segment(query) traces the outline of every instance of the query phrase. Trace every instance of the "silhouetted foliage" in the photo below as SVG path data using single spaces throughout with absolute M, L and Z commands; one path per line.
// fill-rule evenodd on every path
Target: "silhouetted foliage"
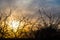
M 13 32 L 13 29 L 9 31 L 11 31 L 13 33 L 14 37 L 13 38 L 33 38 L 37 40 L 44 40 L 47 39 L 45 40 L 52 39 L 58 38 L 56 39 L 60 38 L 59 35 L 60 37 L 60 31 L 58 29 L 58 25 L 60 24 L 60 20 L 59 17 L 55 17 L 55 16 L 51 14 L 53 13 L 49 13 L 49 15 L 48 16 L 47 13 L 42 7 L 42 12 L 39 8 L 38 12 L 40 15 L 40 17 L 39 15 L 33 24 L 34 19 L 32 22 L 32 18 L 33 19 L 35 15 L 22 15 L 22 17 L 20 18 L 18 18 L 20 22 L 24 21 L 25 23 L 20 30 L 18 26 L 17 32 Z M 1 23 L 2 17 L 3 16 L 0 16 L 0 34 L 2 35 L 0 38 L 5 38 L 6 36 L 5 34 L 7 34 L 9 35 L 6 37 L 8 38 L 10 38 L 11 37 L 9 37 L 8 36 L 9 36 L 11 36 L 12 39 L 12 37 L 9 33 L 7 33 L 8 30 L 4 31 L 5 26 L 7 30 L 7 27 L 6 22 L 7 18 L 11 15 L 12 10 L 10 9 L 9 15 L 3 14 L 0 12 L 0 15 L 1 15 L 5 15 L 5 17 L 3 21 L 4 21 L 4 27 L 3 28 L 1 27 L 2 21 Z M 30 28 L 28 28 L 29 30 L 27 33 L 25 29 L 24 28 L 28 25 L 32 25 L 28 27 Z M 37 30 L 33 30 L 36 26 Z M 4 13 L 6 12 L 1 11 Z M 17 35 L 18 32 L 18 37 Z M 46 20 L 47 19 L 49 20 Z M 50 23 L 47 23 L 48 22 Z M 41 25 L 41 23 L 42 23 L 42 24 Z M 57 32 L 57 30 L 58 30 L 58 31 Z
M 49 19 L 50 24 L 49 22 L 50 25 L 48 27 L 48 23 L 47 25 L 46 22 L 44 18 L 43 19 L 42 14 L 40 10 L 39 11 L 39 12 L 41 16 L 41 18 L 44 23 L 44 28 L 38 29 L 40 30 L 35 31 L 35 36 L 36 40 L 56 40 L 60 39 L 60 31 L 57 29 L 60 22 L 59 23 L 60 20 L 58 19 L 55 21 L 58 23 L 53 24 L 54 21 L 55 20 L 53 16 L 52 17 L 50 12 L 50 16 L 46 14 L 47 13 L 43 11 L 43 12 Z M 53 18 L 54 20 L 51 19 Z M 57 32 L 57 30 L 58 30 L 58 31 Z

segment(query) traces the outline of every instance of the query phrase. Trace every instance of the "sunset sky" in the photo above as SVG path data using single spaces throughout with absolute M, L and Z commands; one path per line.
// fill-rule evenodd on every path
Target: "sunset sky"
M 38 36 L 35 34 L 33 34 L 37 32 L 37 34 L 39 33 L 39 35 L 41 31 L 39 30 L 42 28 L 43 28 L 47 27 L 48 29 L 47 30 L 50 30 L 52 27 L 52 31 L 55 33 L 53 30 L 53 27 L 54 29 L 55 27 L 54 31 L 56 29 L 60 29 L 60 0 L 0 0 L 0 31 L 1 29 L 0 34 L 0 38 L 25 38 L 23 37 L 27 38 L 25 37 L 33 38 L 31 37 L 35 38 L 35 36 Z M 36 37 L 39 38 L 39 37 L 40 36 Z M 47 32 L 49 31 L 45 31 Z M 50 34 L 50 31 L 49 32 Z
M 10 4 L 11 5 L 23 7 L 34 7 L 32 8 L 37 7 L 43 6 L 42 7 L 48 6 L 55 7 L 60 7 L 60 0 L 0 0 L 0 6 L 5 5 L 9 4 L 8 5 Z
M 52 26 L 54 28 L 56 26 L 55 24 L 57 24 L 57 30 L 59 28 L 60 29 L 60 24 L 58 24 L 60 22 L 60 0 L 0 0 L 0 26 L 2 29 L 0 29 L 0 30 L 2 30 L 2 32 L 4 32 L 4 35 L 2 34 L 4 39 L 4 36 L 5 36 L 5 39 L 6 37 L 9 38 L 10 37 L 10 38 L 14 38 L 16 36 L 16 38 L 20 38 L 20 34 L 22 32 L 24 33 L 25 32 L 26 33 L 26 32 L 29 32 L 29 35 L 31 31 L 33 33 L 34 31 L 36 31 L 36 30 L 40 30 L 40 28 L 50 27 L 51 26 L 51 24 L 54 25 Z M 7 36 L 5 36 L 7 32 L 8 33 Z M 8 30 L 8 31 L 5 31 L 5 30 Z M 49 14 L 51 13 L 52 15 Z M 10 34 L 9 36 L 8 34 Z M 34 35 L 34 34 L 31 34 Z M 30 37 L 31 35 L 29 36 Z M 5 28 L 5 27 L 7 27 Z M 6 28 L 8 28 L 6 29 Z M 27 31 L 25 32 L 25 31 Z M 47 15 L 46 15 L 47 14 Z M 6 33 L 5 32 L 6 32 Z M 1 35 L 1 34 L 0 35 Z M 23 34 L 24 35 L 24 34 Z M 24 36 L 23 36 L 24 37 Z M 27 36 L 28 37 L 28 36 Z M 22 37 L 21 38 L 22 38 Z
M 10 6 L 13 7 L 18 7 L 23 10 L 26 11 L 27 9 L 27 13 L 33 12 L 37 13 L 35 12 L 40 8 L 48 8 L 46 9 L 54 8 L 55 13 L 58 12 L 59 14 L 60 10 L 60 0 L 0 0 L 0 7 Z M 55 8 L 56 8 L 56 9 L 55 10 Z

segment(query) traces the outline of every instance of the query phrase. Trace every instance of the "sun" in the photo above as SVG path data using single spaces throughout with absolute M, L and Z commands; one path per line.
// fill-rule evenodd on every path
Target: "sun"
M 15 31 L 16 31 L 19 25 L 19 21 L 13 20 L 11 23 L 11 25 L 14 30 Z
M 22 29 L 25 24 L 25 22 L 18 19 L 10 18 L 6 20 L 7 29 L 10 31 L 13 30 L 13 32 L 17 32 L 18 29 Z
M 11 23 L 12 28 L 14 32 L 16 32 L 18 27 L 20 23 L 19 21 L 15 20 L 14 19 Z
M 8 26 L 9 25 L 12 30 L 13 28 L 13 32 L 16 32 L 20 24 L 20 21 L 16 20 L 11 20 L 8 22 Z
M 19 23 L 19 21 L 13 20 L 11 23 L 11 25 L 13 28 L 18 27 Z

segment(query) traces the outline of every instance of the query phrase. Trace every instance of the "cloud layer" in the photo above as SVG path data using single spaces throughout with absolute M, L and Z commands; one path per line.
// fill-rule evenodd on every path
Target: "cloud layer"
M 34 6 L 32 7 L 38 6 L 36 7 L 43 6 L 60 6 L 59 3 L 60 5 L 60 0 L 0 0 L 0 5 L 8 5 L 6 4 L 10 5 L 8 4 L 13 5 L 25 7 L 23 6 L 31 6 L 29 7 Z
M 57 10 L 60 9 L 60 0 L 0 0 L 0 7 L 9 6 L 13 6 L 11 7 L 16 6 L 24 10 L 25 8 L 25 10 L 34 11 L 38 10 L 38 9 L 43 7 L 44 8 L 49 8 L 47 9 L 52 8 L 57 8 Z

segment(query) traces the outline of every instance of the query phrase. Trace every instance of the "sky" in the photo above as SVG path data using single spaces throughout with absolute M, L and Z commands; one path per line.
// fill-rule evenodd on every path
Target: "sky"
M 8 4 L 9 5 L 14 5 L 12 6 L 16 5 L 15 6 L 28 7 L 33 7 L 31 6 L 36 7 L 37 6 L 38 7 L 42 6 L 43 7 L 48 6 L 52 7 L 50 6 L 54 7 L 52 6 L 56 7 L 56 6 L 60 7 L 60 0 L 0 0 L 0 6 L 4 5 L 4 6 Z
M 60 10 L 60 0 L 0 0 L 0 7 L 9 6 L 16 7 L 16 6 L 24 10 L 25 8 L 25 10 L 34 11 L 39 9 L 40 8 L 48 8 L 46 9 L 53 8 L 57 8 L 55 9 Z

